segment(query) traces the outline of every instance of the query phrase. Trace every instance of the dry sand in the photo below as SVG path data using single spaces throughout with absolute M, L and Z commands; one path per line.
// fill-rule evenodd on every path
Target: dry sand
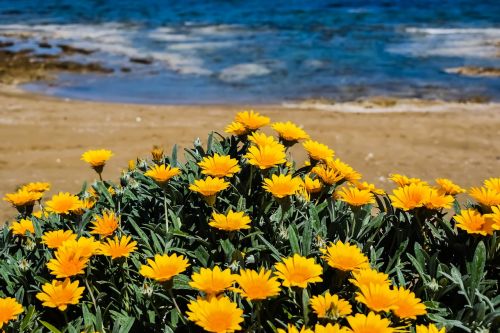
M 389 173 L 396 172 L 431 180 L 436 177 L 448 177 L 463 186 L 479 185 L 486 177 L 500 176 L 500 104 L 423 103 L 410 101 L 393 106 L 369 105 L 362 103 L 337 104 L 331 107 L 305 104 L 288 107 L 278 106 L 154 106 L 70 101 L 21 92 L 12 88 L 0 87 L 0 196 L 15 190 L 18 185 L 32 181 L 47 181 L 53 184 L 51 193 L 59 191 L 77 192 L 84 181 L 93 181 L 96 175 L 80 158 L 81 153 L 90 148 L 109 148 L 116 154 L 105 168 L 104 177 L 116 180 L 129 159 L 148 155 L 152 145 L 161 145 L 168 153 L 176 142 L 182 147 L 189 147 L 197 136 L 204 141 L 211 130 L 222 131 L 239 110 L 250 107 L 270 117 L 275 121 L 289 120 L 303 126 L 313 138 L 331 146 L 338 156 L 364 174 L 365 179 L 385 188 L 393 187 L 386 179 Z M 0 222 L 15 214 L 15 210 L 2 200 L 0 204 Z M 302 152 L 293 154 L 300 161 L 306 156 Z

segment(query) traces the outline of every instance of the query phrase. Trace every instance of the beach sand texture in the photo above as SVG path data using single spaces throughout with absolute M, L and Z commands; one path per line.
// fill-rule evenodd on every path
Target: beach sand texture
M 373 107 L 359 104 L 336 104 L 334 110 L 349 110 L 349 113 L 315 109 L 311 106 L 292 107 L 239 105 L 235 106 L 170 106 L 134 105 L 71 101 L 26 93 L 10 88 L 2 88 L 0 94 L 0 195 L 11 192 L 21 184 L 32 181 L 49 181 L 53 186 L 48 196 L 59 191 L 79 192 L 84 181 L 92 182 L 97 175 L 79 158 L 86 149 L 105 148 L 112 150 L 115 155 L 106 166 L 103 177 L 117 182 L 121 169 L 126 168 L 128 160 L 148 156 L 153 145 L 161 145 L 168 154 L 176 142 L 181 148 L 190 147 L 198 136 L 205 144 L 208 133 L 213 130 L 222 132 L 237 112 L 251 107 L 277 121 L 289 120 L 303 126 L 312 138 L 328 145 L 335 150 L 336 155 L 362 173 L 365 179 L 387 189 L 394 187 L 386 178 L 390 173 L 397 172 L 431 181 L 435 177 L 447 177 L 466 187 L 480 185 L 485 178 L 500 175 L 500 104 L 476 104 L 442 103 L 433 106 L 404 104 L 393 110 L 388 106 L 387 111 L 421 110 L 425 112 L 383 112 L 385 107 L 378 107 L 373 114 Z M 4 221 L 16 213 L 3 199 L 0 203 L 0 220 Z M 295 160 L 307 157 L 299 147 L 293 151 Z

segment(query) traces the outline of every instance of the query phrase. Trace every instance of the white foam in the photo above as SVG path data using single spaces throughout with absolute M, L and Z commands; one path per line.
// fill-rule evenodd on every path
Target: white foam
M 408 27 L 403 30 L 410 35 L 410 39 L 400 44 L 392 45 L 386 49 L 390 52 L 421 57 L 435 56 L 467 58 L 497 58 L 500 51 L 496 45 L 500 40 L 500 29 L 496 28 L 424 28 Z
M 262 76 L 270 74 L 272 72 L 268 68 L 260 64 L 252 63 L 243 63 L 245 64 L 240 64 L 229 67 L 222 70 L 219 75 L 219 79 L 226 82 L 236 82 L 243 81 L 248 78 L 254 76 Z

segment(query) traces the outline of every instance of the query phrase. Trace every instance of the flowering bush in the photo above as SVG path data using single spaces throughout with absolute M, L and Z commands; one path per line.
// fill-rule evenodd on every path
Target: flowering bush
M 105 150 L 85 152 L 82 157 L 98 174 L 99 179 L 76 195 L 62 192 L 45 201 L 42 196 L 51 186 L 46 183 L 31 183 L 4 197 L 18 210 L 18 217 L 0 232 L 0 329 L 15 332 L 125 332 L 145 330 L 152 332 L 229 332 L 234 331 L 261 332 L 497 332 L 500 326 L 499 266 L 500 254 L 500 177 L 486 180 L 483 187 L 470 189 L 469 194 L 475 200 L 460 204 L 455 197 L 466 190 L 446 179 L 437 179 L 434 187 L 419 179 L 395 174 L 391 178 L 397 186 L 390 195 L 361 179 L 361 174 L 335 156 L 335 152 L 324 144 L 311 140 L 304 130 L 290 122 L 271 124 L 278 137 L 269 136 L 258 130 L 270 123 L 270 119 L 255 112 L 241 112 L 226 130 L 230 135 L 210 134 L 205 147 L 197 141 L 192 149 L 187 149 L 184 164 L 178 160 L 176 146 L 168 157 L 157 146 L 152 152 L 152 159 L 131 161 L 117 184 L 101 179 L 102 171 L 112 152 Z M 288 155 L 288 148 L 301 140 L 310 160 L 298 166 Z

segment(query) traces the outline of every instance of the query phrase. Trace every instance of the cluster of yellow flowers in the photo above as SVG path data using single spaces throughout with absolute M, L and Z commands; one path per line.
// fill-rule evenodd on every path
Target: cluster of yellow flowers
M 242 161 L 216 153 L 205 157 L 197 163 L 204 178 L 193 180 L 188 189 L 202 196 L 209 207 L 214 207 L 218 193 L 232 187 L 231 179 L 241 171 L 244 163 L 250 164 L 253 172 L 262 172 L 262 189 L 281 203 L 293 196 L 310 201 L 327 196 L 344 202 L 354 210 L 358 207 L 375 203 L 377 197 L 386 193 L 374 185 L 363 181 L 361 174 L 335 156 L 335 152 L 326 145 L 311 139 L 305 131 L 291 122 L 278 122 L 271 125 L 278 138 L 256 131 L 270 123 L 270 119 L 251 110 L 237 113 L 236 120 L 226 127 L 226 131 L 241 138 L 247 148 Z M 277 332 L 376 332 L 383 333 L 402 332 L 419 316 L 426 314 L 426 307 L 411 290 L 393 285 L 387 274 L 378 271 L 370 266 L 368 259 L 356 245 L 339 241 L 321 247 L 322 259 L 332 269 L 343 274 L 357 291 L 353 294 L 355 301 L 367 308 L 367 314 L 354 312 L 350 301 L 328 291 L 311 297 L 309 305 L 325 325 L 318 324 L 313 328 L 298 328 L 292 324 Z M 284 288 L 305 289 L 311 284 L 323 281 L 324 268 L 313 259 L 294 254 L 274 264 L 274 268 L 241 269 L 236 273 L 218 266 L 202 268 L 192 274 L 189 285 L 200 292 L 199 297 L 188 304 L 187 318 L 208 332 L 228 332 L 242 329 L 244 312 L 233 299 L 236 294 L 254 303 L 279 295 Z M 93 256 L 103 255 L 115 260 L 125 258 L 138 249 L 137 243 L 120 228 L 120 215 L 113 211 L 105 210 L 94 216 L 88 232 L 98 238 L 79 236 L 70 230 L 46 230 L 41 237 L 43 245 L 54 251 L 54 257 L 47 262 L 48 270 L 55 278 L 41 286 L 41 291 L 36 296 L 44 306 L 64 310 L 70 305 L 78 303 L 85 291 L 74 278 L 86 271 Z M 30 183 L 4 197 L 25 216 L 10 226 L 13 234 L 21 237 L 35 233 L 35 226 L 29 215 L 35 216 L 81 214 L 95 205 L 97 194 L 93 189 L 83 198 L 61 191 L 43 204 L 44 209 L 32 214 L 33 207 L 51 187 L 48 183 Z M 450 209 L 459 194 L 467 191 L 447 179 L 436 179 L 436 186 L 432 186 L 420 179 L 394 174 L 389 178 L 399 186 L 389 196 L 392 206 L 403 211 Z M 483 187 L 471 189 L 468 194 L 478 202 L 477 206 L 463 210 L 455 217 L 456 227 L 473 234 L 490 235 L 496 230 L 500 230 L 500 178 L 492 178 L 485 181 Z M 189 261 L 182 253 L 156 254 L 140 267 L 139 273 L 144 277 L 155 280 L 171 291 L 174 277 L 186 271 L 190 265 Z M 208 226 L 230 233 L 250 228 L 252 220 L 245 212 L 229 210 L 223 214 L 213 209 Z M 155 164 L 143 173 L 167 193 L 169 181 L 182 174 L 180 168 L 163 163 L 163 149 L 156 147 L 152 153 Z M 294 165 L 287 160 L 287 148 L 305 139 L 302 145 L 309 157 L 309 172 L 302 176 L 294 175 Z M 113 155 L 110 150 L 99 149 L 85 152 L 81 157 L 101 176 L 106 161 Z M 17 317 L 23 310 L 14 298 L 0 298 L 0 326 Z M 417 333 L 444 333 L 444 328 L 440 329 L 431 324 L 415 326 Z M 343 317 L 349 326 L 341 327 L 338 322 Z M 390 319 L 391 315 L 400 319 L 395 326 Z M 107 191 L 112 195 L 114 190 L 111 186 Z

